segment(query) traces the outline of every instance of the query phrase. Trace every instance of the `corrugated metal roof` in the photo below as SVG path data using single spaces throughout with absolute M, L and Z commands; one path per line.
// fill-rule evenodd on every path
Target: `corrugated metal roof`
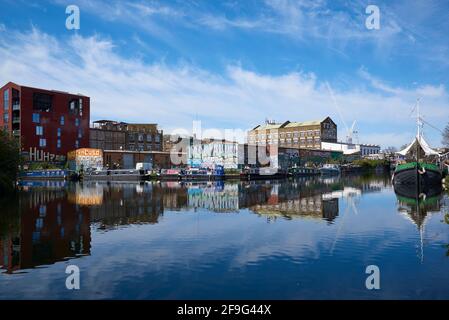
M 262 125 L 255 128 L 255 130 L 263 130 L 274 129 L 278 129 L 283 125 L 281 124 L 264 124 L 266 125 Z
M 273 129 L 288 128 L 292 128 L 304 126 L 312 126 L 319 125 L 328 118 L 321 120 L 310 121 L 300 122 L 291 122 L 287 121 L 283 123 L 271 124 L 267 124 L 259 125 L 251 130 L 266 130 Z
M 314 121 L 298 122 L 292 122 L 286 125 L 285 128 L 299 127 L 302 126 L 309 126 L 320 125 L 323 120 L 318 120 Z

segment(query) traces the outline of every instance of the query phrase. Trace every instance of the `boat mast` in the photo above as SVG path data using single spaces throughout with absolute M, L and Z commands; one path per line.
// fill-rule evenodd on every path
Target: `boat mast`
M 416 106 L 417 112 L 417 132 L 416 153 L 416 178 L 417 194 L 418 204 L 419 202 L 419 195 L 421 190 L 420 185 L 419 163 L 419 150 L 421 142 L 421 121 L 420 112 L 419 99 L 418 97 Z
M 419 101 L 420 103 L 420 98 L 418 98 L 417 101 L 417 108 L 416 106 L 417 112 L 417 134 L 419 142 L 421 142 L 422 130 L 421 131 L 422 122 L 420 114 L 420 106 Z

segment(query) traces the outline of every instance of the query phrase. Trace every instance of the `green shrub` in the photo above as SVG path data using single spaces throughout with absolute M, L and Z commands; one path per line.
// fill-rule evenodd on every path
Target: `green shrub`
M 385 160 L 376 160 L 366 159 L 362 159 L 360 160 L 356 160 L 352 163 L 355 165 L 357 165 L 367 169 L 373 169 L 377 167 L 378 166 L 383 166 L 387 164 L 387 161 Z
M 10 137 L 9 133 L 8 133 L 0 129 L 0 193 L 9 192 L 14 190 L 21 158 L 20 155 L 20 147 L 17 139 Z

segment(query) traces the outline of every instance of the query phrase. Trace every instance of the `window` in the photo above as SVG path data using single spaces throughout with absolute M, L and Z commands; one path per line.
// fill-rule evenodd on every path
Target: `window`
M 39 142 L 39 146 L 42 147 L 46 147 L 46 139 L 40 139 Z
M 35 92 L 34 94 L 33 92 L 33 109 L 36 110 L 47 112 L 51 111 L 52 107 L 52 96 L 48 94 L 40 93 Z
M 38 136 L 42 136 L 43 134 L 43 127 L 41 126 L 36 126 L 36 135 Z
M 138 140 L 139 142 L 143 142 L 143 134 L 138 134 Z
M 152 140 L 152 135 L 151 134 L 147 134 L 146 136 L 146 140 L 147 142 L 151 142 Z
M 70 114 L 76 115 L 80 115 L 80 103 L 81 99 L 73 99 L 69 101 L 69 110 Z
M 57 131 L 57 137 L 61 137 L 61 128 L 58 128 Z
M 65 123 L 65 119 L 64 116 L 61 116 L 60 119 L 60 124 L 62 127 Z
M 60 149 L 61 147 L 61 139 L 57 139 L 57 148 Z
M 5 125 L 7 123 L 9 123 L 9 114 L 8 113 L 4 113 L 3 119 L 4 117 L 4 121 Z
M 82 131 L 80 128 L 78 131 L 78 138 L 81 139 L 83 135 L 82 136 Z
M 77 139 L 75 142 L 75 148 L 79 148 L 79 142 Z
M 9 109 L 9 91 L 7 88 L 4 92 L 4 111 L 8 111 Z
M 32 122 L 35 123 L 40 123 L 40 115 L 37 113 L 33 113 L 32 116 Z
M 77 126 L 78 127 L 80 122 L 78 118 L 76 118 L 75 121 L 75 126 Z

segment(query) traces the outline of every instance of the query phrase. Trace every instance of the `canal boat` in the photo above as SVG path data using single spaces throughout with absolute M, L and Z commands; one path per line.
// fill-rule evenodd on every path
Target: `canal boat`
M 144 170 L 128 169 L 119 169 L 117 170 L 98 170 L 87 172 L 83 175 L 83 180 L 104 181 L 142 181 L 147 179 L 147 176 Z
M 419 194 L 421 191 L 429 186 L 442 184 L 442 171 L 439 165 L 440 161 L 440 155 L 436 150 L 432 149 L 423 137 L 422 128 L 423 122 L 419 112 L 419 100 L 416 107 L 417 109 L 417 126 L 418 128 L 416 138 L 406 148 L 396 153 L 403 159 L 402 163 L 397 163 L 392 179 L 395 186 L 400 185 L 406 186 Z
M 219 180 L 224 179 L 225 174 L 224 173 L 224 167 L 219 165 L 217 165 L 212 168 L 199 168 L 193 167 L 188 169 L 181 175 L 181 179 L 184 180 Z
M 67 170 L 57 169 L 49 169 L 47 170 L 32 170 L 24 171 L 19 173 L 19 180 L 64 180 L 69 179 L 72 173 L 71 172 Z
M 181 180 L 182 176 L 184 173 L 182 169 L 162 169 L 159 174 L 158 173 L 156 177 L 158 180 L 169 181 L 176 181 Z
M 287 178 L 289 175 L 288 171 L 286 170 L 275 168 L 267 167 L 263 167 L 261 168 L 250 168 L 243 170 L 241 174 L 240 173 L 240 178 L 243 180 L 263 180 L 280 179 Z
M 303 167 L 293 167 L 288 169 L 288 175 L 291 177 L 309 176 L 313 176 L 321 174 L 319 170 L 315 168 Z
M 339 175 L 341 172 L 340 167 L 336 164 L 324 164 L 319 170 L 322 175 Z

